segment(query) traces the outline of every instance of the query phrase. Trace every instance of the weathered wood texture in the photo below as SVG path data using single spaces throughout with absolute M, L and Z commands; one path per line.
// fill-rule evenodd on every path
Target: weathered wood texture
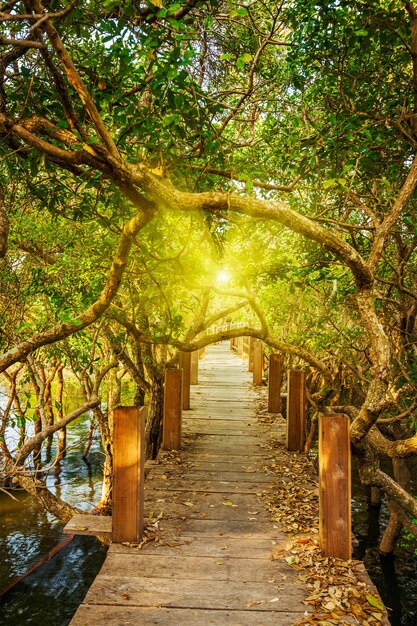
M 272 353 L 269 358 L 269 368 L 268 391 L 268 411 L 272 413 L 281 413 L 281 397 L 282 375 L 282 364 L 281 355 L 277 353 Z
M 143 533 L 144 513 L 144 482 L 145 478 L 144 463 L 144 447 L 145 407 L 119 407 L 114 410 L 113 447 L 113 469 L 114 473 L 113 482 L 112 533 L 113 542 L 131 542 L 140 541 Z
M 182 369 L 167 369 L 165 373 L 164 398 L 163 433 L 162 442 L 162 448 L 166 450 L 178 450 L 181 444 L 181 430 L 182 408 Z
M 182 449 L 177 460 L 167 453 L 160 454 L 160 462 L 152 465 L 146 480 L 145 512 L 159 518 L 158 529 L 162 541 L 150 541 L 140 549 L 124 544 L 112 544 L 103 567 L 71 622 L 72 626 L 120 625 L 126 623 L 146 625 L 155 624 L 174 626 L 178 624 L 235 626 L 270 625 L 289 626 L 300 620 L 308 607 L 302 603 L 305 593 L 297 579 L 299 575 L 282 560 L 271 560 L 271 551 L 284 549 L 288 539 L 270 519 L 260 500 L 263 493 L 274 491 L 272 476 L 268 471 L 270 426 L 259 424 L 254 416 L 254 404 L 258 393 L 251 388 L 252 375 L 247 372 L 247 365 L 228 350 L 228 343 L 208 347 L 205 360 L 200 362 L 199 385 L 191 390 L 192 410 L 185 417 L 183 424 Z M 282 419 L 281 434 L 286 426 Z
M 289 370 L 288 375 L 287 417 L 287 433 L 286 446 L 289 451 L 302 451 L 304 447 L 305 437 L 305 372 L 302 370 Z
M 255 346 L 253 352 L 253 383 L 256 387 L 262 385 L 264 370 L 264 361 L 263 363 L 264 358 L 263 345 L 259 340 Z
M 112 516 L 105 516 L 86 514 L 75 514 L 63 529 L 63 534 L 75 534 L 91 536 L 99 536 L 108 539 L 112 538 Z
M 350 422 L 346 415 L 336 414 L 322 414 L 319 418 L 319 492 L 320 512 L 319 516 L 320 538 L 320 545 L 324 555 L 344 559 L 350 559 L 352 555 L 351 508 L 351 467 L 350 436 L 349 432 Z
M 197 385 L 198 383 L 198 368 L 199 362 L 198 355 L 198 351 L 195 351 L 191 353 L 190 367 L 190 384 L 193 385 Z
M 183 370 L 182 395 L 182 410 L 190 410 L 190 385 L 191 363 L 191 352 L 180 352 L 179 364 L 179 368 Z

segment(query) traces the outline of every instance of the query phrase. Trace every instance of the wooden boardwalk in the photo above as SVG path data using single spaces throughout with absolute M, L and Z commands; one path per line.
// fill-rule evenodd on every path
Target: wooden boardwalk
M 199 385 L 191 388 L 191 411 L 183 412 L 183 449 L 178 455 L 170 453 L 161 456 L 161 464 L 155 464 L 148 475 L 145 488 L 146 514 L 153 518 L 155 539 L 138 548 L 132 545 L 112 544 L 103 567 L 71 622 L 71 626 L 171 625 L 203 626 L 214 624 L 221 626 L 291 626 L 303 617 L 307 607 L 302 603 L 305 593 L 297 581 L 297 574 L 283 560 L 271 560 L 271 554 L 284 548 L 288 537 L 272 524 L 259 499 L 260 494 L 273 488 L 272 477 L 268 472 L 268 459 L 271 455 L 268 445 L 268 426 L 261 426 L 254 417 L 257 394 L 251 387 L 251 376 L 247 371 L 247 364 L 229 351 L 228 342 L 208 347 L 205 360 L 200 361 Z

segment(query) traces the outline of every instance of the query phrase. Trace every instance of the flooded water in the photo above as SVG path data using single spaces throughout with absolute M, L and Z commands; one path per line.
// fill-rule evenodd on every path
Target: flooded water
M 352 511 L 353 531 L 360 544 L 354 549 L 354 557 L 363 560 L 370 576 L 377 588 L 385 605 L 389 608 L 389 617 L 392 626 L 417 626 L 417 557 L 413 554 L 417 547 L 416 541 L 411 545 L 406 545 L 400 541 L 393 556 L 384 557 L 379 554 L 378 549 L 379 542 L 388 520 L 388 511 L 383 502 L 381 508 L 369 506 L 369 492 L 361 487 L 355 466 L 353 472 L 353 494 Z M 411 472 L 417 477 L 416 466 Z
M 52 558 L 26 577 L 0 598 L 0 623 L 12 626 L 34 625 L 51 626 L 66 626 L 104 561 L 106 550 L 94 537 L 76 537 Z M 4 493 L 0 493 L 0 593 L 42 559 L 66 537 L 62 532 L 64 524 L 45 511 L 34 499 L 24 492 L 14 491 L 17 502 Z M 49 487 L 67 501 L 86 511 L 91 510 L 100 498 L 102 465 L 103 458 L 97 435 L 94 440 L 87 463 L 83 461 L 77 448 L 70 446 L 86 438 L 88 431 L 88 420 L 80 421 L 68 429 L 68 454 L 58 471 L 52 470 L 47 479 Z

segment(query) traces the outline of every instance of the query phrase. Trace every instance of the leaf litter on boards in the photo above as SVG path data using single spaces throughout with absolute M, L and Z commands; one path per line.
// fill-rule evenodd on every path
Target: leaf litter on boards
M 304 602 L 312 608 L 295 626 L 309 625 L 318 626 L 348 625 L 379 626 L 388 624 L 384 605 L 363 575 L 363 566 L 360 562 L 352 560 L 346 561 L 323 556 L 320 550 L 318 532 L 319 505 L 317 477 L 312 462 L 305 455 L 288 452 L 285 448 L 283 438 L 271 434 L 269 447 L 274 452 L 264 469 L 276 477 L 273 491 L 262 496 L 263 503 L 279 527 L 291 537 L 285 549 L 272 550 L 270 560 L 283 560 L 299 573 L 299 580 L 308 590 L 308 595 Z M 263 396 L 257 410 L 259 422 L 268 425 L 277 421 L 277 416 L 265 413 Z

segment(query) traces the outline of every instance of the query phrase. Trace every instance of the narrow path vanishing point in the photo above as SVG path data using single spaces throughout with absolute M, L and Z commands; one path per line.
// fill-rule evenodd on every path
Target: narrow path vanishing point
M 205 360 L 200 361 L 199 382 L 191 391 L 191 410 L 183 413 L 183 449 L 178 455 L 162 454 L 162 463 L 153 465 L 145 483 L 146 513 L 154 518 L 163 513 L 161 521 L 157 522 L 159 541 L 150 541 L 140 548 L 122 544 L 112 544 L 103 567 L 71 622 L 71 626 L 172 625 L 202 626 L 214 624 L 221 626 L 291 626 L 304 616 L 307 607 L 302 603 L 305 593 L 297 581 L 297 574 L 282 560 L 271 560 L 271 552 L 285 547 L 288 538 L 270 520 L 257 495 L 273 488 L 271 476 L 268 472 L 268 458 L 271 453 L 267 445 L 270 428 L 262 425 L 254 418 L 256 393 L 251 386 L 251 376 L 247 371 L 247 364 L 229 351 L 227 342 L 208 347 Z

